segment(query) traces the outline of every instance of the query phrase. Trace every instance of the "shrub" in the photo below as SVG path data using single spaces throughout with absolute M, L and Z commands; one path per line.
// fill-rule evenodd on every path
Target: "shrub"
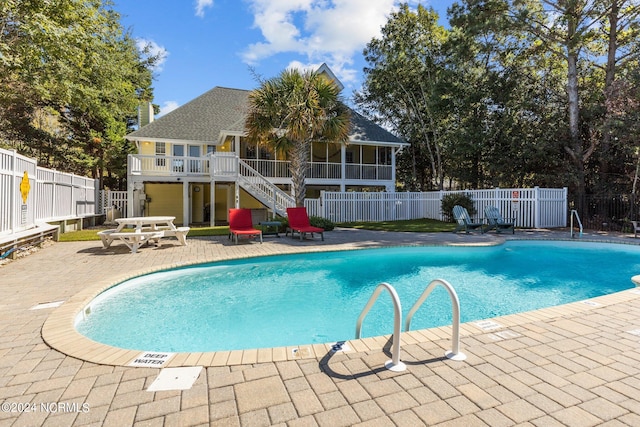
M 335 225 L 331 220 L 320 217 L 314 216 L 309 217 L 309 221 L 311 225 L 317 227 L 322 228 L 326 231 L 332 231 L 335 227 Z M 277 221 L 281 222 L 280 232 L 286 232 L 288 225 L 288 218 L 284 217 L 277 217 Z
M 334 229 L 335 228 L 335 224 L 330 220 L 325 218 L 315 216 L 311 216 L 309 219 L 311 225 L 315 227 L 323 228 L 326 231 L 330 231 Z
M 286 232 L 288 225 L 288 218 L 284 217 L 277 216 L 275 219 L 275 220 L 280 222 L 281 224 L 279 231 L 279 232 L 284 233 Z
M 450 222 L 455 222 L 452 210 L 455 205 L 459 205 L 467 209 L 468 213 L 472 217 L 477 213 L 474 202 L 470 195 L 463 193 L 453 193 L 443 196 L 441 204 L 441 209 L 442 213 L 446 219 Z

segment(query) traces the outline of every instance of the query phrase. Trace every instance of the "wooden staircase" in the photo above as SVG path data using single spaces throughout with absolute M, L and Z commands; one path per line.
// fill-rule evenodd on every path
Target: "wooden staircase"
M 286 208 L 295 206 L 295 199 L 290 195 L 285 192 L 269 181 L 256 170 L 241 159 L 238 159 L 238 170 L 237 181 L 240 186 L 268 208 L 275 214 L 282 216 L 286 216 Z

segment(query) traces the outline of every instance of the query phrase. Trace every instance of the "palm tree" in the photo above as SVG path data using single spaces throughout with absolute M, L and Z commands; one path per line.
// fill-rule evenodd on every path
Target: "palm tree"
M 311 143 L 320 141 L 329 142 L 347 142 L 350 129 L 350 114 L 339 95 L 340 90 L 335 83 L 323 75 L 309 71 L 302 72 L 293 69 L 283 71 L 278 77 L 262 82 L 259 88 L 249 94 L 249 109 L 245 125 L 248 139 L 253 142 L 272 144 L 276 150 L 288 153 L 296 206 L 304 206 L 306 187 L 305 182 Z

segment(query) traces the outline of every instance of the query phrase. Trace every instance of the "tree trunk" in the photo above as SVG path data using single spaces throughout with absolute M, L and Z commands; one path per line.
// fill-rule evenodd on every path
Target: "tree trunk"
M 310 149 L 310 142 L 305 141 L 295 143 L 290 151 L 291 158 L 290 161 L 290 171 L 292 179 L 292 184 L 295 201 L 297 207 L 303 207 L 306 194 L 306 175 Z
M 576 44 L 577 30 L 577 20 L 574 14 L 569 14 L 568 19 L 567 68 L 567 87 L 570 142 L 565 147 L 565 149 L 571 157 L 575 167 L 576 187 L 576 208 L 582 215 L 586 193 L 585 173 L 584 168 L 585 158 L 582 142 L 580 135 L 580 125 L 579 121 L 580 113 L 578 83 L 578 72 L 577 67 L 579 52 L 579 48 Z
M 605 105 L 609 104 L 607 101 L 612 95 L 612 86 L 615 79 L 616 66 L 617 36 L 617 32 L 619 7 L 618 0 L 613 0 L 611 4 L 611 9 L 608 17 L 609 25 L 607 62 L 605 72 L 605 84 L 604 89 Z M 602 178 L 607 179 L 609 173 L 611 138 L 611 118 L 609 109 L 605 109 L 605 114 L 602 132 L 601 152 L 600 163 L 600 173 Z

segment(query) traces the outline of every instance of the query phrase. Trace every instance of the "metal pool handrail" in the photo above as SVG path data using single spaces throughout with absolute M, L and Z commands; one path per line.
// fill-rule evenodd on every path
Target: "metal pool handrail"
M 575 217 L 578 223 L 580 232 L 579 235 L 580 239 L 581 238 L 583 234 L 583 227 L 579 216 L 577 210 L 571 210 L 570 213 L 570 235 L 572 239 L 574 234 L 573 229 L 573 219 L 575 215 Z
M 445 356 L 450 359 L 458 361 L 466 360 L 466 355 L 459 351 L 460 308 L 460 303 L 456 292 L 452 285 L 445 280 L 441 279 L 435 279 L 426 287 L 422 294 L 410 310 L 406 317 L 405 326 L 405 331 L 409 331 L 411 320 L 414 314 L 423 303 L 436 286 L 441 285 L 446 289 L 451 299 L 453 312 L 452 337 L 452 350 L 445 352 Z
M 390 293 L 394 306 L 394 329 L 392 343 L 392 359 L 385 363 L 385 367 L 391 371 L 400 372 L 406 370 L 406 365 L 400 361 L 400 341 L 402 317 L 402 311 L 399 297 L 392 285 L 383 282 L 378 285 L 367 303 L 361 313 L 357 320 L 356 329 L 356 339 L 360 339 L 361 326 L 364 318 L 377 299 L 382 290 L 385 289 Z

